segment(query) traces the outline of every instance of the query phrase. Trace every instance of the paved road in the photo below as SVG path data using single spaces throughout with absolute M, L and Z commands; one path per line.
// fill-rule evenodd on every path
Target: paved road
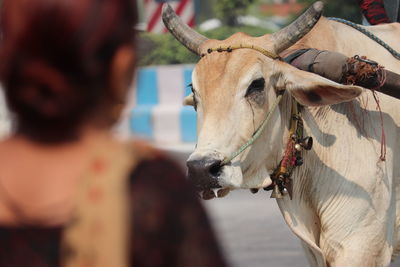
M 232 266 L 237 267 L 259 267 L 264 266 L 294 267 L 307 266 L 307 262 L 302 250 L 300 243 L 296 237 L 291 234 L 280 213 L 275 200 L 269 198 L 270 192 L 261 191 L 257 194 L 253 194 L 246 190 L 231 192 L 226 198 L 205 201 L 206 206 L 214 223 L 214 226 L 224 247 L 226 255 Z
M 290 231 L 284 222 L 276 203 L 275 200 L 269 198 L 270 192 L 260 192 L 254 196 L 249 191 L 242 190 L 233 192 L 223 199 L 217 199 L 205 201 L 205 205 L 213 222 L 218 236 L 223 246 L 228 259 L 232 267 L 300 267 L 309 266 L 303 252 L 299 241 Z M 400 261 L 399 259 L 390 267 L 400 267 Z
M 256 195 L 247 190 L 238 190 L 221 199 L 215 199 L 208 201 L 204 201 L 205 206 L 208 211 L 219 239 L 229 262 L 231 267 L 300 267 L 309 266 L 303 253 L 299 240 L 290 231 L 286 225 L 281 215 L 275 200 L 269 198 L 271 192 L 260 191 Z M 188 153 L 174 152 L 171 154 L 184 167 Z M 393 267 L 400 267 L 400 258 L 390 266 Z

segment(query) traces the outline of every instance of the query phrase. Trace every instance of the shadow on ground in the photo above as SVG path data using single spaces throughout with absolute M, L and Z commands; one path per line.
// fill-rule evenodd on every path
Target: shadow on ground
M 309 266 L 300 244 L 298 238 L 292 234 L 286 225 L 274 199 L 270 199 L 270 192 L 260 191 L 256 194 L 252 194 L 249 190 L 238 190 L 221 199 L 215 199 L 203 202 L 213 223 L 218 238 L 221 243 L 228 261 L 231 267 L 302 267 Z M 189 155 L 193 147 L 173 151 L 168 153 L 184 168 L 185 162 Z M 396 261 L 389 266 L 391 267 L 400 267 L 400 256 Z

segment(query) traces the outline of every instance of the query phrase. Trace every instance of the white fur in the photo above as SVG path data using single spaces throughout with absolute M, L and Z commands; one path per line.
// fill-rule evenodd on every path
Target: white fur
M 287 140 L 290 109 L 290 96 L 295 96 L 300 102 L 308 104 L 307 99 L 302 97 L 301 91 L 313 90 L 315 84 L 335 93 L 320 103 L 308 103 L 311 105 L 332 105 L 317 107 L 305 107 L 302 112 L 306 134 L 314 138 L 314 148 L 303 155 L 305 163 L 293 173 L 293 201 L 286 197 L 277 201 L 285 220 L 290 228 L 301 240 L 311 266 L 388 266 L 392 257 L 400 248 L 400 101 L 382 94 L 378 94 L 383 114 L 384 129 L 386 134 L 386 161 L 380 161 L 381 138 L 380 115 L 370 91 L 365 91 L 357 98 L 361 91 L 359 87 L 338 85 L 316 75 L 298 70 L 284 63 L 271 60 L 257 52 L 243 49 L 235 51 L 231 55 L 215 54 L 208 55 L 200 61 L 193 74 L 193 83 L 199 98 L 198 116 L 199 136 L 197 148 L 189 159 L 211 155 L 222 159 L 235 151 L 251 137 L 276 98 L 276 90 L 280 88 L 288 89 L 281 105 L 274 113 L 262 136 L 248 149 L 235 159 L 230 166 L 224 166 L 220 181 L 221 186 L 229 188 L 260 188 L 271 184 L 270 174 L 280 161 Z M 304 46 L 337 51 L 350 56 L 357 54 L 364 55 L 386 66 L 390 70 L 400 72 L 400 62 L 392 57 L 387 51 L 360 33 L 344 25 L 323 19 L 300 43 Z M 260 74 L 266 79 L 265 103 L 260 106 L 249 104 L 243 97 L 249 82 Z M 400 52 L 400 28 L 397 24 L 369 28 Z M 219 65 L 225 59 L 224 73 L 215 73 L 222 69 Z M 238 34 L 238 39 L 250 38 Z M 228 42 L 234 42 L 236 37 L 231 37 Z M 254 38 L 254 42 L 261 42 L 260 38 Z

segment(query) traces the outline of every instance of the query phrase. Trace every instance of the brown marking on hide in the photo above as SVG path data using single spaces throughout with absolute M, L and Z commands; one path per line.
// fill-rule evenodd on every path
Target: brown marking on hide
M 329 105 L 343 101 L 349 101 L 350 98 L 357 97 L 358 95 L 357 91 L 336 88 L 333 84 L 332 86 L 326 85 L 318 85 L 318 84 L 311 88 L 296 88 L 291 90 L 293 95 L 301 102 L 305 103 L 309 106 Z
M 320 95 L 313 91 L 308 91 L 310 92 L 306 92 L 305 94 L 307 98 L 310 102 L 319 103 L 323 100 L 322 99 Z

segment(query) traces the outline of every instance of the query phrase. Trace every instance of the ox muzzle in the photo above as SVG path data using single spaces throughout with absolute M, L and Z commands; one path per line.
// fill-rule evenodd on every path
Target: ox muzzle
M 221 164 L 222 161 L 216 158 L 209 156 L 199 158 L 195 159 L 190 159 L 187 161 L 188 173 L 189 178 L 194 184 L 198 190 L 205 190 L 210 189 L 221 188 L 221 187 L 218 181 L 220 174 L 221 176 L 223 166 Z
M 231 184 L 229 181 L 233 173 L 231 164 L 224 165 L 222 162 L 224 158 L 221 153 L 214 151 L 213 152 L 195 151 L 189 158 L 187 162 L 188 172 L 188 177 L 195 186 L 198 192 L 202 194 L 202 198 L 206 200 L 216 197 L 225 197 L 229 192 L 231 188 L 238 187 Z

